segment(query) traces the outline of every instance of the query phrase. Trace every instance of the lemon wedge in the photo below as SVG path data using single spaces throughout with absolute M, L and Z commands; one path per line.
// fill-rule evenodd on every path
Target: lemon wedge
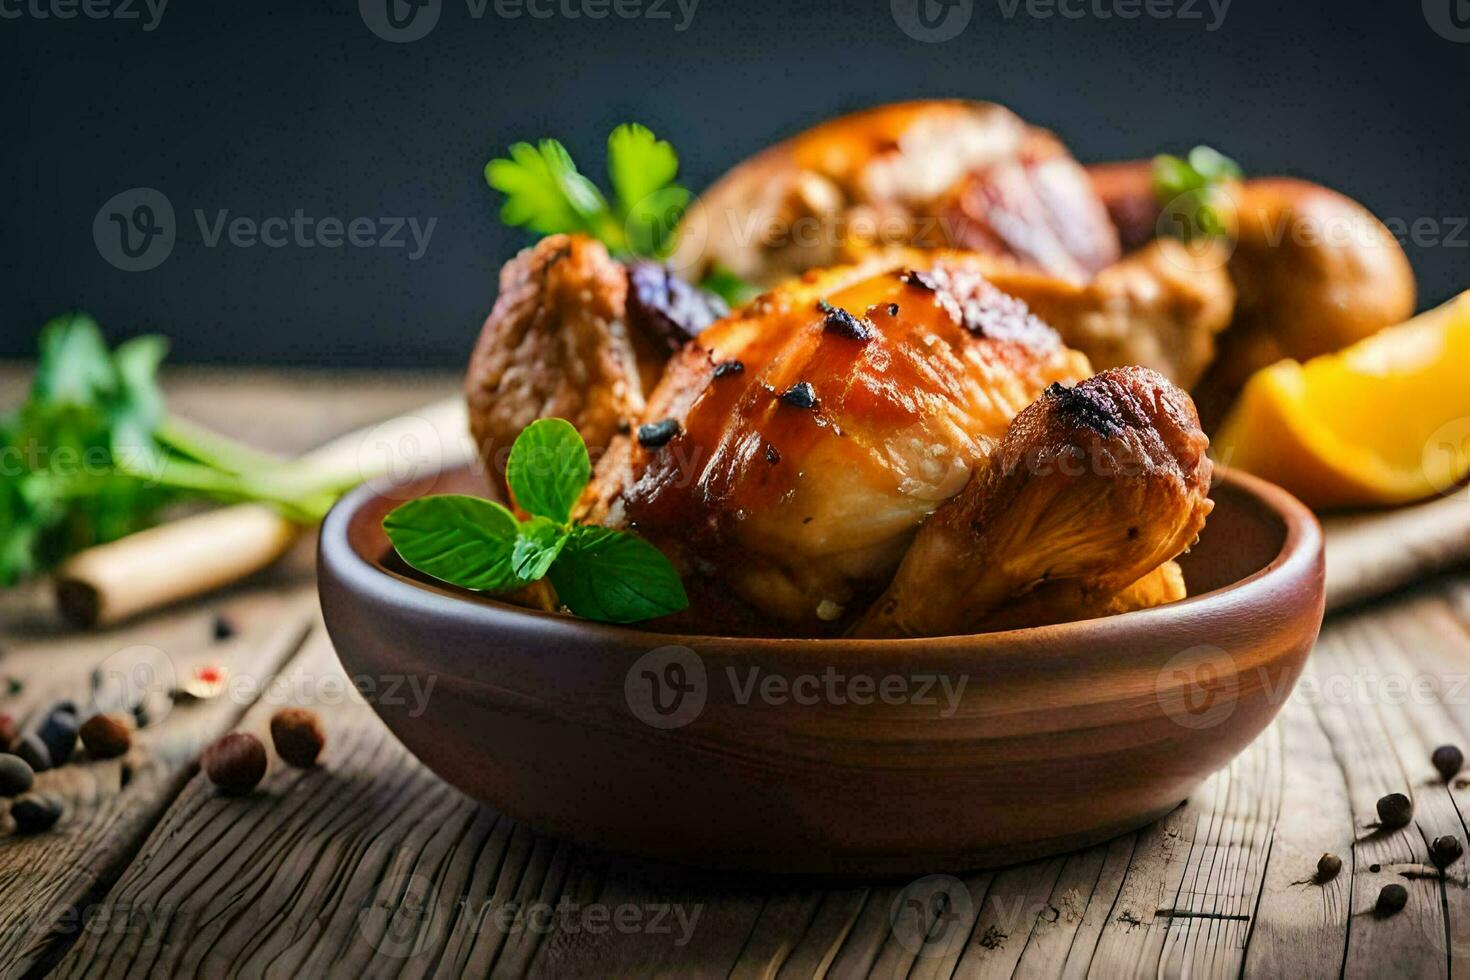
M 1305 361 L 1284 360 L 1253 374 L 1215 438 L 1212 453 L 1223 464 L 1242 468 L 1287 488 L 1307 504 L 1319 510 L 1404 503 L 1454 491 L 1470 470 L 1470 294 L 1469 290 L 1445 304 L 1337 352 Z

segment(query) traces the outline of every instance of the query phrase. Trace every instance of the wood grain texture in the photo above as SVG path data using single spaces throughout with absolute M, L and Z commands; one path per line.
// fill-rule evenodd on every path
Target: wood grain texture
M 26 682 L 0 709 L 27 719 L 59 698 L 85 696 L 92 667 L 133 644 L 157 647 L 187 663 L 194 655 L 229 656 L 239 674 L 264 677 L 289 658 L 278 693 L 181 709 L 144 733 L 127 760 L 79 763 L 43 777 L 46 788 L 67 796 L 69 813 L 50 834 L 0 838 L 0 974 L 81 976 L 714 977 L 1198 977 L 1441 976 L 1470 966 L 1470 896 L 1463 859 L 1444 881 L 1415 877 L 1435 833 L 1465 834 L 1470 783 L 1442 784 L 1427 758 L 1438 743 L 1470 744 L 1470 576 L 1447 579 L 1330 621 L 1302 683 L 1268 733 L 1161 822 L 1080 852 L 978 874 L 955 868 L 948 884 L 966 897 L 959 905 L 929 906 L 922 943 L 893 924 L 915 882 L 742 879 L 659 868 L 558 843 L 466 799 L 428 773 L 390 736 L 368 706 L 339 697 L 343 676 L 319 630 L 298 650 L 291 633 L 315 616 L 311 604 L 292 606 L 305 564 L 233 594 L 90 638 L 59 632 L 38 595 L 0 596 L 0 673 Z M 197 419 L 286 452 L 444 394 L 454 379 L 412 379 L 402 384 L 186 371 L 169 376 L 176 404 Z M 235 725 L 260 732 L 282 702 L 316 699 L 330 738 L 321 766 L 306 773 L 274 765 L 260 791 L 245 800 L 222 799 L 190 767 L 202 741 Z M 1369 835 L 1377 796 L 1392 790 L 1415 797 L 1415 823 L 1395 835 Z M 1411 906 L 1392 919 L 1363 914 L 1386 881 L 1409 886 Z M 1304 883 L 1324 850 L 1344 858 L 1343 874 L 1325 887 Z M 210 638 L 214 610 L 227 609 L 240 634 L 221 648 Z

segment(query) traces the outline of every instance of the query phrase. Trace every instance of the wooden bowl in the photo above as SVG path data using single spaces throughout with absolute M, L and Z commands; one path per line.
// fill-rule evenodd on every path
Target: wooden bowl
M 372 683 L 374 707 L 403 743 L 431 769 L 466 792 L 544 831 L 595 846 L 688 864 L 777 872 L 910 874 L 1005 864 L 1090 844 L 1148 823 L 1170 810 L 1260 733 L 1289 696 L 1319 629 L 1323 610 L 1323 540 L 1314 516 L 1282 489 L 1226 470 L 1212 493 L 1217 505 L 1197 546 L 1183 561 L 1192 597 L 1174 604 L 1103 619 L 1001 633 L 922 640 L 790 640 L 661 634 L 534 612 L 409 578 L 384 566 L 390 548 L 379 522 L 397 503 L 423 492 L 484 492 L 468 472 L 443 474 L 383 496 L 366 487 L 348 496 L 328 515 L 320 540 L 320 590 L 326 622 L 348 674 Z M 426 710 L 409 693 L 408 677 L 429 693 Z

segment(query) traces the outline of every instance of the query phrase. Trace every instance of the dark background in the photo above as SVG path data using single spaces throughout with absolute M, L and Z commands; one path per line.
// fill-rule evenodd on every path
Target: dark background
M 514 140 L 556 135 L 601 183 L 605 134 L 619 121 L 640 120 L 680 148 L 685 182 L 697 190 L 742 157 L 823 117 L 869 104 L 928 95 L 994 99 L 1060 134 L 1082 161 L 1143 156 L 1207 141 L 1236 157 L 1250 173 L 1292 173 L 1324 181 L 1369 204 L 1380 216 L 1433 222 L 1419 242 L 1405 241 L 1427 306 L 1469 285 L 1470 145 L 1470 47 L 1432 31 L 1420 1 L 1234 0 L 1218 31 L 1204 2 L 1198 19 L 1036 18 L 999 0 L 975 0 L 970 25 L 952 41 L 924 44 L 900 31 L 888 1 L 701 0 L 686 31 L 672 2 L 669 19 L 499 19 L 471 19 L 465 0 L 446 0 L 435 31 L 416 43 L 389 44 L 368 31 L 355 0 L 265 0 L 236 4 L 174 1 L 152 32 L 135 20 L 37 18 L 28 10 L 53 0 L 0 0 L 0 10 L 24 11 L 20 19 L 0 19 L 0 187 L 0 357 L 30 354 L 35 330 L 49 315 L 76 306 L 94 312 L 113 338 L 153 329 L 173 337 L 175 360 L 419 367 L 460 365 L 494 296 L 496 269 L 526 238 L 498 222 L 499 196 L 484 184 L 482 166 Z M 412 262 L 403 248 L 205 247 L 192 216 L 195 208 L 232 215 L 438 218 L 426 255 Z M 92 219 L 112 195 L 141 185 L 161 189 L 178 212 L 179 239 L 169 259 L 152 271 L 127 273 L 106 263 L 93 242 Z

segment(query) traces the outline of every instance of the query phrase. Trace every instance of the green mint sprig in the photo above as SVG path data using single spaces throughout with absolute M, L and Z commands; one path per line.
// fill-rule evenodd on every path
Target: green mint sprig
M 1165 210 L 1161 227 L 1187 242 L 1203 237 L 1227 237 L 1231 231 L 1222 214 L 1228 203 L 1225 198 L 1227 184 L 1242 179 L 1242 170 L 1234 161 L 1208 146 L 1201 145 L 1191 150 L 1186 158 L 1169 155 L 1156 156 L 1153 162 L 1153 182 L 1156 199 Z
M 405 503 L 389 513 L 382 523 L 397 553 L 410 566 L 434 578 L 464 588 L 498 594 L 511 593 L 544 578 L 555 588 L 559 600 L 580 618 L 613 623 L 636 622 L 680 611 L 689 603 L 677 571 L 657 548 L 635 535 L 610 528 L 575 523 L 570 515 L 591 477 L 590 457 L 578 431 L 568 421 L 548 417 L 529 424 L 514 442 L 507 465 L 507 481 L 516 504 L 533 516 L 522 522 L 506 507 L 493 501 L 462 495 L 427 496 Z

